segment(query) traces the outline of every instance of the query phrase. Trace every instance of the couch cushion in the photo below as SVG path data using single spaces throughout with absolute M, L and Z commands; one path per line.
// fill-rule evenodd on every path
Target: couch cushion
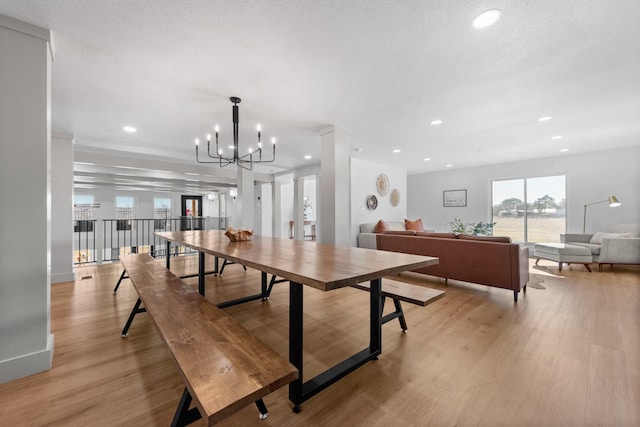
M 375 226 L 373 230 L 373 233 L 381 233 L 387 230 L 389 230 L 389 227 L 387 223 L 382 220 L 379 220 L 377 224 Z
M 359 232 L 362 233 L 373 233 L 374 228 L 376 225 L 376 223 L 364 223 L 360 224 Z
M 416 236 L 428 237 L 443 238 L 456 239 L 457 235 L 453 233 L 447 233 L 427 232 L 416 232 Z
M 640 237 L 640 224 L 618 224 L 607 228 L 605 231 L 615 233 L 624 233 L 629 232 L 631 238 L 637 237 L 636 238 Z
M 601 247 L 603 247 L 599 244 L 581 243 L 579 242 L 570 242 L 569 245 L 580 246 L 586 248 L 590 250 L 592 255 L 600 255 Z
M 600 232 L 596 232 L 592 237 L 589 243 L 594 244 L 602 244 L 602 239 L 607 238 L 627 238 L 631 237 L 629 232 L 625 233 L 612 233 Z
M 512 243 L 511 238 L 504 236 L 480 236 L 463 234 L 459 234 L 457 239 L 464 240 L 471 240 L 482 241 L 502 243 Z
M 416 231 L 412 230 L 386 230 L 382 232 L 382 234 L 386 234 L 403 235 L 409 235 L 414 236 L 416 235 Z
M 416 219 L 418 220 L 413 221 L 406 219 L 404 221 L 406 230 L 413 230 L 418 232 L 422 232 L 424 231 L 424 227 L 421 218 Z
M 404 222 L 398 221 L 389 221 L 387 222 L 388 228 L 389 230 L 400 231 L 406 230 Z

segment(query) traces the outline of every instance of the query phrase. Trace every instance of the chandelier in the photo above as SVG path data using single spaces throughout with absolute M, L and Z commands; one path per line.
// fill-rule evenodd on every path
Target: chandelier
M 253 170 L 253 163 L 270 163 L 275 161 L 276 140 L 272 137 L 271 141 L 273 148 L 272 158 L 269 160 L 262 160 L 261 126 L 257 125 L 258 142 L 256 150 L 249 148 L 247 154 L 239 156 L 238 136 L 239 110 L 238 104 L 242 101 L 237 97 L 231 97 L 230 101 L 234 104 L 232 108 L 233 132 L 233 146 L 228 147 L 234 152 L 229 156 L 225 156 L 222 149 L 220 148 L 218 139 L 219 127 L 215 125 L 215 151 L 212 155 L 211 148 L 211 135 L 207 134 L 207 155 L 211 160 L 200 160 L 199 155 L 199 139 L 195 139 L 196 149 L 196 161 L 199 163 L 218 163 L 221 168 L 232 164 L 236 164 L 244 169 Z

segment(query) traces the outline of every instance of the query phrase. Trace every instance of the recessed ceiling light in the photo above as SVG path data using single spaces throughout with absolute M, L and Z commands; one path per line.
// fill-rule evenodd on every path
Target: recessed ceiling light
M 552 117 L 550 116 L 545 116 L 538 118 L 537 121 L 542 122 L 547 121 L 552 119 Z
M 394 148 L 393 153 L 398 153 L 402 151 L 399 149 L 395 149 Z
M 430 161 L 432 159 L 428 158 L 425 158 L 422 160 L 426 161 Z
M 312 158 L 312 156 L 310 155 L 306 155 L 305 154 L 304 159 L 308 160 Z
M 135 127 L 129 126 L 124 126 L 123 129 L 124 131 L 129 133 L 133 133 L 137 132 L 137 129 Z
M 555 135 L 557 136 L 552 136 L 551 139 L 553 140 L 557 140 L 562 139 L 562 136 L 560 135 Z
M 451 164 L 447 164 L 446 167 L 449 168 L 453 167 L 453 165 Z
M 437 119 L 430 121 L 430 125 L 435 126 L 442 124 L 442 120 L 438 119 Z
M 559 152 L 568 152 L 569 150 L 569 148 L 564 148 L 559 150 L 561 151 Z
M 483 12 L 475 18 L 472 22 L 472 26 L 477 29 L 481 29 L 486 28 L 494 24 L 500 19 L 501 13 L 498 9 L 491 9 Z

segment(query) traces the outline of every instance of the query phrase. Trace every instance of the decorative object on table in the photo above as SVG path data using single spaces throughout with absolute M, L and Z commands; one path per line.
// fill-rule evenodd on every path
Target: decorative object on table
M 225 234 L 230 240 L 231 242 L 246 241 L 250 240 L 254 230 L 249 230 L 242 228 L 236 229 L 230 225 L 226 230 Z
M 421 218 L 416 219 L 418 220 L 413 221 L 406 219 L 404 220 L 405 224 L 405 229 L 407 230 L 411 230 L 420 232 L 424 232 L 425 231 Z
M 368 209 L 373 210 L 375 210 L 377 207 L 378 203 L 377 199 L 375 195 L 372 195 L 367 198 L 367 205 Z
M 272 158 L 269 160 L 262 160 L 261 126 L 257 124 L 257 149 L 250 148 L 248 154 L 239 157 L 238 135 L 239 119 L 239 109 L 238 105 L 242 100 L 238 97 L 231 97 L 230 101 L 234 104 L 232 108 L 233 132 L 233 146 L 231 156 L 225 156 L 222 149 L 219 148 L 218 137 L 219 127 L 215 125 L 215 138 L 216 144 L 215 151 L 212 155 L 210 145 L 211 135 L 207 134 L 207 154 L 209 158 L 214 160 L 200 160 L 198 152 L 199 139 L 195 139 L 196 149 L 196 161 L 199 163 L 217 163 L 221 168 L 231 164 L 235 164 L 243 169 L 252 170 L 254 163 L 270 163 L 275 161 L 276 140 L 272 137 L 271 141 L 273 149 Z
M 586 221 L 587 207 L 592 205 L 604 203 L 609 203 L 610 208 L 611 207 L 617 207 L 621 205 L 619 201 L 616 196 L 612 195 L 608 199 L 590 203 L 584 205 L 583 231 L 583 234 L 586 233 Z
M 312 221 L 313 219 L 313 208 L 310 201 L 308 196 L 304 196 L 303 199 L 303 219 L 306 221 Z
M 448 223 L 450 226 L 452 233 L 459 234 L 467 234 L 481 236 L 489 236 L 493 235 L 493 229 L 496 223 L 497 222 L 490 223 L 486 223 L 481 221 L 477 223 L 469 222 L 465 223 L 461 220 L 455 217 L 453 221 Z
M 390 194 L 390 200 L 391 204 L 393 207 L 397 207 L 399 205 L 400 199 L 400 195 L 399 190 L 395 189 L 393 189 Z
M 449 190 L 443 191 L 443 207 L 463 207 L 467 206 L 467 189 L 461 190 Z
M 385 174 L 380 174 L 377 178 L 376 183 L 376 187 L 379 194 L 384 197 L 388 194 L 389 190 L 389 179 L 387 175 Z

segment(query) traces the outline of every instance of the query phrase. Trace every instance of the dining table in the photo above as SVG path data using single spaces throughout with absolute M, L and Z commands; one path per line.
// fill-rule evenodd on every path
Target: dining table
M 204 295 L 205 271 L 205 255 L 210 255 L 243 265 L 261 271 L 263 275 L 262 294 L 264 295 L 266 274 L 271 274 L 289 282 L 289 360 L 299 371 L 298 379 L 289 384 L 289 399 L 293 404 L 293 412 L 300 412 L 302 403 L 371 360 L 377 360 L 382 351 L 382 318 L 383 298 L 381 286 L 383 276 L 392 276 L 404 271 L 422 268 L 438 263 L 438 258 L 377 250 L 255 235 L 251 236 L 251 240 L 231 242 L 222 230 L 195 230 L 191 231 L 156 232 L 155 234 L 166 241 L 167 249 L 166 267 L 170 268 L 170 248 L 172 244 L 188 247 L 199 252 L 198 285 L 200 293 Z M 304 382 L 303 345 L 303 293 L 305 286 L 327 292 L 358 284 L 370 281 L 369 314 L 369 345 L 365 348 L 310 379 Z

